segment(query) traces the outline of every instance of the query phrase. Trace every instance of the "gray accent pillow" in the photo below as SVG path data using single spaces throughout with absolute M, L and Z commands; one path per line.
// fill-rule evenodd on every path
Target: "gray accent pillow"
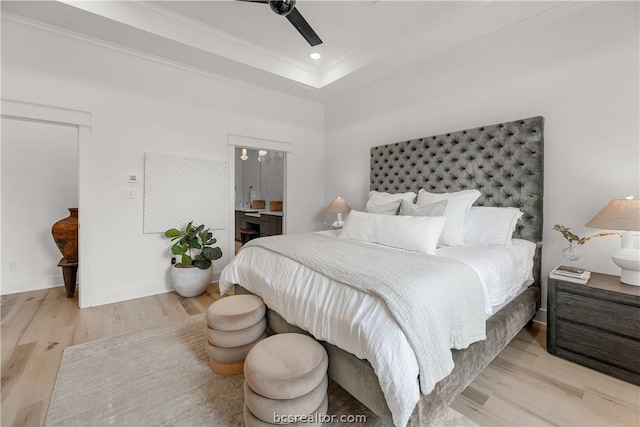
M 412 203 L 402 200 L 400 206 L 399 215 L 422 216 L 443 216 L 447 205 L 447 200 L 443 200 L 438 202 L 425 205 L 416 205 Z
M 399 199 L 383 204 L 379 205 L 370 200 L 366 203 L 365 211 L 369 213 L 373 213 L 391 215 L 397 215 L 400 209 L 401 203 L 411 203 L 404 201 L 406 200 Z

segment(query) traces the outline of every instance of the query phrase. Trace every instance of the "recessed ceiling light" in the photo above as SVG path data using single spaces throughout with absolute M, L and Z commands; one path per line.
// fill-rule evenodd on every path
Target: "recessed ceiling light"
M 316 60 L 321 58 L 322 56 L 321 54 L 317 52 L 314 52 L 309 55 L 311 59 L 312 59 Z

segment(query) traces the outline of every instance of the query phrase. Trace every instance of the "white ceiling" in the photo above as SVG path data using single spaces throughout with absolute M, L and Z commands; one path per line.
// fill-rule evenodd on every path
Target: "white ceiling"
M 555 17 L 573 12 L 586 6 L 587 2 L 423 1 L 362 0 L 344 1 L 298 1 L 297 8 L 324 42 L 312 49 L 286 18 L 273 13 L 266 4 L 226 0 L 210 1 L 3 1 L 2 12 L 6 17 L 65 29 L 93 41 L 115 45 L 186 67 L 324 103 L 367 86 L 413 66 L 426 63 L 449 51 L 510 36 L 517 32 L 530 30 Z M 316 50 L 324 56 L 315 62 L 307 56 Z

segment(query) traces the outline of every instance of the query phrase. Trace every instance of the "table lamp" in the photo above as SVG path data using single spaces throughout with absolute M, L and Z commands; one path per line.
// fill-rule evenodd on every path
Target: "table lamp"
M 588 222 L 585 225 L 586 227 L 613 230 L 621 230 L 621 249 L 615 252 L 612 256 L 613 262 L 621 268 L 621 282 L 629 285 L 640 286 L 640 200 L 634 200 L 631 195 L 625 199 L 616 199 L 612 200 Z
M 330 226 L 334 229 L 340 229 L 344 226 L 344 221 L 342 221 L 342 213 L 348 213 L 351 209 L 344 199 L 337 197 L 331 201 L 329 205 L 326 207 L 325 212 L 330 213 L 337 213 L 337 220 Z

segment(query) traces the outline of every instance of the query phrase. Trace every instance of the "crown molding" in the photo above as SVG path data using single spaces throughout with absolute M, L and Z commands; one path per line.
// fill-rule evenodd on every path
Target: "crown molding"
M 507 39 L 536 28 L 563 16 L 570 15 L 596 4 L 598 2 L 555 1 L 549 2 L 549 7 L 533 15 L 526 9 L 515 8 L 510 11 L 512 23 L 503 26 L 497 21 L 491 21 L 491 17 L 495 15 L 495 8 L 500 6 L 500 1 L 480 2 L 461 2 L 454 1 L 437 3 L 441 8 L 436 10 L 436 18 L 433 25 L 423 25 L 424 16 L 416 13 L 406 17 L 393 26 L 383 30 L 374 37 L 366 40 L 346 55 L 325 67 L 321 76 L 321 86 L 324 87 L 376 62 L 380 71 L 380 75 L 384 75 L 384 70 L 391 70 L 396 62 L 404 63 L 407 68 L 411 68 L 447 52 L 464 47 L 466 48 Z M 477 21 L 486 22 L 474 37 L 460 33 L 459 28 L 472 29 Z M 398 28 L 406 28 L 402 31 L 404 42 L 401 52 L 397 47 L 399 43 L 393 39 L 398 36 Z M 407 54 L 411 54 L 413 60 L 406 61 Z M 436 38 L 438 43 L 432 43 Z
M 147 32 L 246 65 L 269 72 L 287 79 L 318 88 L 320 79 L 318 72 L 299 65 L 281 55 L 277 56 L 260 47 L 249 43 L 243 42 L 223 32 L 213 30 L 200 23 L 178 15 L 160 7 L 138 2 L 105 2 L 62 0 L 57 0 L 61 3 Z
M 255 53 L 259 53 L 266 54 L 278 60 L 289 64 L 293 67 L 297 67 L 308 70 L 311 73 L 318 74 L 318 69 L 308 64 L 290 57 L 268 48 L 254 44 L 226 32 L 219 30 L 214 27 L 204 24 L 201 22 L 179 14 L 162 6 L 158 3 L 154 4 L 146 2 L 131 2 L 130 6 L 139 8 L 140 9 L 160 16 L 191 28 L 197 29 L 207 36 L 219 38 L 224 40 L 231 44 L 243 46 Z
M 539 26 L 543 25 L 561 17 L 571 15 L 579 11 L 598 4 L 600 2 L 594 1 L 556 1 L 554 7 L 517 21 L 501 29 L 492 32 L 482 37 L 477 39 L 477 42 L 486 42 L 495 40 L 498 41 L 502 39 L 526 32 Z
M 430 6 L 429 25 L 424 25 L 425 13 L 411 13 L 383 28 L 373 37 L 365 40 L 340 58 L 319 69 L 314 69 L 285 55 L 249 42 L 156 4 L 138 1 L 106 2 L 59 0 L 60 3 L 172 42 L 177 42 L 196 50 L 203 55 L 210 55 L 218 61 L 233 63 L 250 73 L 267 72 L 262 76 L 271 83 L 263 85 L 217 73 L 213 67 L 207 69 L 121 45 L 23 17 L 10 16 L 16 21 L 131 55 L 243 86 L 304 100 L 304 95 L 296 96 L 295 92 L 317 91 L 348 77 L 345 81 L 357 79 L 370 74 L 374 66 L 382 79 L 398 71 L 399 64 L 410 68 L 452 50 L 488 44 L 523 33 L 563 16 L 572 14 L 598 3 L 591 2 L 559 1 L 550 2 L 547 8 L 534 6 L 536 2 L 522 8 L 505 8 L 510 17 L 501 24 L 499 20 L 491 20 L 501 2 L 426 2 L 419 10 Z M 400 39 L 404 39 L 402 49 L 398 49 Z M 478 26 L 478 21 L 485 21 L 486 25 Z M 3 11 L 4 16 L 12 14 Z
M 83 34 L 64 28 L 45 23 L 8 12 L 2 11 L 0 15 L 2 19 L 7 21 L 53 34 L 86 44 L 99 47 L 120 53 L 125 55 L 199 75 L 227 83 L 286 99 L 291 100 L 324 110 L 324 106 L 322 103 L 299 97 L 284 92 L 230 77 L 199 68 L 187 65 L 183 63 L 147 53 Z

